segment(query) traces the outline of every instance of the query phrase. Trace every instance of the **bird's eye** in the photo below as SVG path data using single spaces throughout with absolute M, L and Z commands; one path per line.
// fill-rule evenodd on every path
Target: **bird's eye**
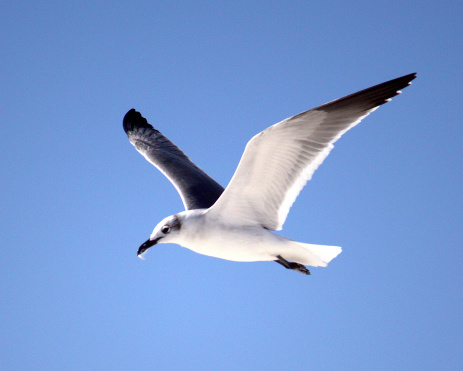
M 165 234 L 169 233 L 170 229 L 170 227 L 166 225 L 162 227 L 161 230 L 164 234 Z

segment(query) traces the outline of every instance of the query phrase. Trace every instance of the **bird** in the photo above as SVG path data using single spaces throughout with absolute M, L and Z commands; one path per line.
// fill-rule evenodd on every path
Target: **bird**
M 186 156 L 184 152 L 157 130 L 135 109 L 131 108 L 123 118 L 123 128 L 130 142 L 144 157 L 167 177 L 180 194 L 185 210 L 165 218 L 156 225 L 149 238 L 139 247 L 137 254 L 141 259 L 150 247 L 163 243 L 175 243 L 200 254 L 237 262 L 274 261 L 286 268 L 307 275 L 311 274 L 307 266 L 324 267 L 342 251 L 341 247 L 310 244 L 295 241 L 273 232 L 281 230 L 291 207 L 299 193 L 333 148 L 333 143 L 372 112 L 398 94 L 416 78 L 416 72 L 374 86 L 295 115 L 269 127 L 256 135 L 248 142 L 237 168 L 228 185 L 225 189 Z

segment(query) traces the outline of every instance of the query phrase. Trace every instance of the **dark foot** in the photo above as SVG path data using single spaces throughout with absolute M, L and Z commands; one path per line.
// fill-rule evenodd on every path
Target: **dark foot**
M 311 275 L 310 271 L 303 265 L 298 263 L 292 262 L 290 262 L 278 255 L 276 260 L 274 261 L 284 266 L 285 268 L 297 271 L 306 275 Z

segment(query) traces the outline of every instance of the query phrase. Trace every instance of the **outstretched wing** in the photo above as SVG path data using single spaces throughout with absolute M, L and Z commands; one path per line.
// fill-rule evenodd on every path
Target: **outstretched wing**
M 141 114 L 134 109 L 130 109 L 123 119 L 123 127 L 130 141 L 141 154 L 151 163 L 155 166 L 168 178 L 178 191 L 180 195 L 186 210 L 204 208 L 208 208 L 213 205 L 223 192 L 223 187 L 221 186 L 188 158 L 180 149 L 157 130 L 153 128 Z
M 415 78 L 417 74 L 411 74 L 372 87 L 299 114 L 272 126 L 255 136 L 249 141 L 235 173 L 225 191 L 209 211 L 210 215 L 234 224 L 245 225 L 259 225 L 276 231 L 282 228 L 290 208 L 301 190 L 327 156 L 333 147 L 333 143 L 370 113 L 396 95 Z

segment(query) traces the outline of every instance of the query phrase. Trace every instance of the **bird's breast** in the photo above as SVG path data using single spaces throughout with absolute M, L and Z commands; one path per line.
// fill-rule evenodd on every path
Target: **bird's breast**
M 271 255 L 272 247 L 279 242 L 277 236 L 262 227 L 251 227 L 233 226 L 216 223 L 206 223 L 199 228 L 193 228 L 182 230 L 182 237 L 179 242 L 179 244 L 195 252 L 205 255 L 235 261 L 260 261 L 273 260 L 274 256 Z

